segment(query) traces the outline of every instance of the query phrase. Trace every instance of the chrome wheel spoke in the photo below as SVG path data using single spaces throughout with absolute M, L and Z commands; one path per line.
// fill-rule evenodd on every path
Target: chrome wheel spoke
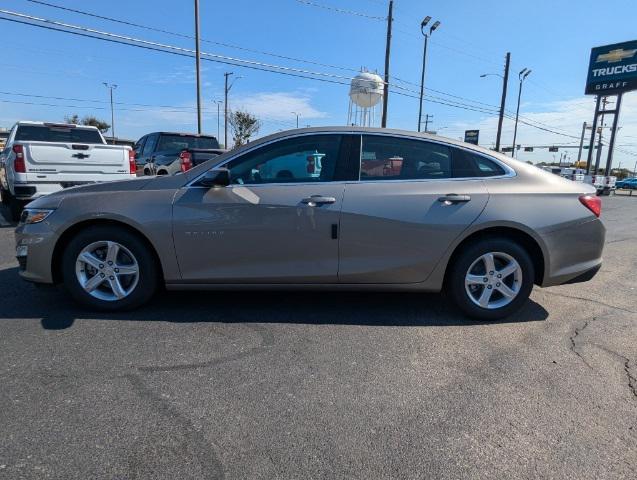
M 115 267 L 116 271 L 115 273 L 119 276 L 124 275 L 133 275 L 138 273 L 138 267 L 135 263 L 134 265 L 118 265 Z
M 496 273 L 500 274 L 502 276 L 501 278 L 503 279 L 516 272 L 516 270 L 520 267 L 518 267 L 517 263 L 511 262 L 503 268 Z
M 114 242 L 108 242 L 107 244 L 107 248 L 106 261 L 108 262 L 112 262 L 111 265 L 116 263 L 117 256 L 119 252 L 120 248 L 120 245 Z
M 87 280 L 83 285 L 84 290 L 88 292 L 92 292 L 93 291 L 104 282 L 105 279 L 98 274 L 97 274 Z
M 484 279 L 485 277 L 481 275 L 467 274 L 465 281 L 466 285 L 476 285 L 476 284 L 480 285 L 484 285 L 485 283 Z
M 478 302 L 483 308 L 487 308 L 493 292 L 493 290 L 486 287 L 485 287 L 482 292 L 478 300 Z
M 97 257 L 92 253 L 88 252 L 83 252 L 80 256 L 79 260 L 92 267 L 97 270 L 101 267 L 99 266 L 104 262 Z
M 501 283 L 500 286 L 496 287 L 496 288 L 505 298 L 509 299 L 513 299 L 517 294 L 518 293 L 503 283 Z
M 484 262 L 486 273 L 489 274 L 495 271 L 495 261 L 493 253 L 488 253 L 482 256 Z
M 117 276 L 112 276 L 114 277 L 109 277 L 108 282 L 110 287 L 113 292 L 114 295 L 119 299 L 124 298 L 127 294 L 127 293 L 122 286 Z

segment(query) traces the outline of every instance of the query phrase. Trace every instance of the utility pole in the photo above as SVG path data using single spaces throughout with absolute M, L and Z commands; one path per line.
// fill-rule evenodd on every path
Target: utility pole
M 426 114 L 425 117 L 425 126 L 424 133 L 428 133 L 428 127 L 429 123 L 433 123 L 433 119 L 434 115 L 432 114 Z M 429 119 L 431 118 L 432 120 Z
M 583 122 L 579 148 L 578 157 L 577 159 L 578 165 L 581 160 L 581 157 L 583 149 L 583 145 L 585 134 L 587 127 L 587 122 Z
M 117 84 L 110 84 L 106 82 L 103 82 L 103 86 L 104 84 L 110 91 L 110 95 L 111 117 L 111 128 L 112 144 L 115 144 L 115 130 L 114 113 L 113 90 L 117 88 Z
M 221 140 L 220 139 L 220 107 L 221 103 L 224 103 L 220 100 L 213 100 L 213 104 L 214 102 L 217 106 L 217 141 Z
M 202 135 L 202 117 L 201 94 L 201 82 L 200 59 L 200 43 L 199 0 L 195 0 L 194 4 L 195 22 L 195 31 L 196 53 L 196 76 L 197 110 L 197 117 L 198 133 Z
M 511 155 L 514 159 L 516 151 L 516 142 L 519 114 L 521 95 L 523 82 L 528 76 L 531 72 L 531 70 L 525 68 L 519 72 L 519 91 L 517 103 L 516 117 L 514 131 L 513 146 Z
M 390 63 L 391 43 L 393 16 L 393 0 L 389 0 L 389 5 L 387 21 L 387 27 L 386 50 L 385 57 L 384 80 L 384 85 L 383 102 L 381 126 L 382 128 L 386 128 L 387 122 L 388 94 L 389 96 L 389 73 Z
M 228 80 L 230 75 L 233 75 L 233 72 L 224 72 L 225 81 L 224 94 L 225 95 L 224 108 L 224 148 L 228 149 L 228 95 L 229 91 Z
M 511 55 L 508 51 L 505 58 L 505 65 L 503 81 L 503 85 L 501 101 L 498 124 L 495 149 L 496 151 L 500 151 L 500 146 L 504 115 L 508 83 L 510 63 L 510 59 Z

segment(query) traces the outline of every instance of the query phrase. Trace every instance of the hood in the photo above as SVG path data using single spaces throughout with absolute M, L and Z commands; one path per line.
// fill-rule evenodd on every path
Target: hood
M 118 192 L 136 191 L 142 189 L 149 183 L 153 181 L 155 177 L 142 177 L 126 180 L 97 183 L 68 188 L 39 198 L 28 204 L 28 208 L 57 208 L 65 197 L 80 195 L 89 193 Z

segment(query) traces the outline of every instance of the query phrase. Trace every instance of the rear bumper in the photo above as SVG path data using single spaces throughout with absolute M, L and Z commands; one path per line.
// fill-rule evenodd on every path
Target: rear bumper
M 586 282 L 590 280 L 598 273 L 601 268 L 602 264 L 601 263 L 596 266 L 581 274 L 574 278 L 563 283 L 564 284 L 570 284 L 581 283 Z
M 547 234 L 543 236 L 549 256 L 545 264 L 545 274 L 541 286 L 545 287 L 569 283 L 575 283 L 590 280 L 602 266 L 602 255 L 606 230 L 600 219 L 595 218 L 589 221 L 569 226 Z

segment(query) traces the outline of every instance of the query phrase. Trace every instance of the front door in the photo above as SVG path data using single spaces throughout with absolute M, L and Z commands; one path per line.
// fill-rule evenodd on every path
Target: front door
M 454 240 L 479 216 L 488 201 L 488 193 L 482 179 L 470 177 L 464 173 L 456 174 L 452 165 L 452 148 L 436 143 L 415 139 L 376 135 L 364 135 L 362 141 L 360 160 L 360 181 L 347 183 L 342 207 L 339 278 L 341 283 L 417 283 L 425 280 Z
M 252 150 L 224 165 L 230 169 L 232 185 L 220 188 L 185 187 L 178 195 L 173 208 L 173 231 L 178 260 L 183 280 L 192 283 L 336 283 L 338 267 L 338 231 L 344 188 L 340 164 L 348 156 L 344 152 L 348 147 L 347 137 L 334 134 L 315 134 L 284 139 Z

